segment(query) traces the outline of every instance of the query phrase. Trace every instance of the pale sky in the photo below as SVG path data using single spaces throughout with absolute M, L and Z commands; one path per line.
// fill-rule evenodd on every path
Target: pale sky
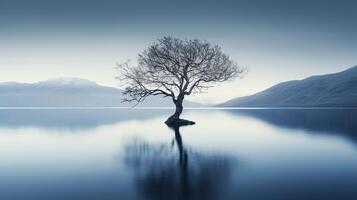
M 210 89 L 208 93 L 191 97 L 192 100 L 208 103 L 222 102 L 231 98 L 255 93 L 282 81 L 304 78 L 311 75 L 337 72 L 357 65 L 357 2 L 352 0 L 338 1 L 284 1 L 280 0 L 266 1 L 225 1 L 201 0 L 165 1 L 161 0 L 147 1 L 125 1 L 65 0 L 61 1 L 47 0 L 0 0 L 0 81 L 34 82 L 59 77 L 77 77 L 92 80 L 103 85 L 117 87 L 115 65 L 129 59 L 135 64 L 137 54 L 141 52 L 158 38 L 169 35 L 184 39 L 199 38 L 221 46 L 223 50 L 242 66 L 249 68 L 249 73 L 242 79 L 224 83 Z

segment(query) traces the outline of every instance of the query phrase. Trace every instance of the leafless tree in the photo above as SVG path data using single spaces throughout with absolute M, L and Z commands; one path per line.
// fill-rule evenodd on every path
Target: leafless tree
M 123 64 L 118 65 L 119 75 L 117 78 L 124 86 L 123 97 L 123 101 L 128 102 L 134 101 L 139 103 L 149 96 L 154 95 L 161 95 L 171 98 L 176 107 L 176 111 L 166 122 L 167 124 L 191 122 L 186 120 L 181 120 L 180 116 L 183 110 L 183 101 L 185 97 L 194 93 L 200 93 L 205 92 L 207 88 L 211 87 L 213 83 L 227 81 L 242 76 L 244 69 L 240 67 L 233 61 L 226 54 L 222 52 L 220 47 L 198 39 L 188 40 L 183 40 L 171 37 L 163 37 L 143 51 L 138 57 L 138 62 L 136 66 L 132 67 L 127 62 Z

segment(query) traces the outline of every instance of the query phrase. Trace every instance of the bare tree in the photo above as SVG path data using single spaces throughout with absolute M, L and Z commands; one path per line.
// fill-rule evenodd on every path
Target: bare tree
M 166 122 L 168 125 L 186 123 L 195 123 L 185 120 L 181 120 L 180 116 L 183 110 L 183 101 L 185 97 L 194 93 L 200 93 L 205 92 L 207 88 L 211 87 L 212 83 L 226 81 L 241 76 L 245 70 L 241 68 L 225 54 L 221 50 L 219 46 L 211 44 L 205 41 L 195 40 L 182 40 L 171 37 L 164 37 L 148 47 L 144 52 L 138 55 L 138 63 L 135 67 L 131 67 L 127 62 L 118 66 L 119 74 L 117 78 L 120 82 L 124 84 L 123 101 L 128 102 L 134 101 L 139 103 L 149 96 L 154 95 L 161 95 L 171 98 L 176 107 L 176 111 Z

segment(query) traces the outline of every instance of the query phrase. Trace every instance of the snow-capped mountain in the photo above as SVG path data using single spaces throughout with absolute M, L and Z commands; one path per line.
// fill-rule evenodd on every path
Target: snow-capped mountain
M 121 96 L 121 90 L 116 88 L 103 86 L 99 85 L 95 82 L 84 79 L 74 78 L 58 78 L 29 84 L 25 83 L 9 82 L 0 83 L 0 107 L 100 107 L 123 106 L 133 106 L 135 103 L 121 103 L 122 94 Z M 160 107 L 169 107 L 173 106 L 171 99 L 158 97 L 158 96 L 148 98 L 137 106 Z M 186 101 L 185 106 L 199 106 L 199 104 L 197 103 Z
M 69 77 L 64 77 L 66 78 L 59 78 L 51 79 L 44 81 L 42 81 L 35 84 L 39 86 L 50 87 L 52 86 L 57 87 L 62 87 L 60 86 L 67 87 L 65 86 L 74 87 L 97 87 L 99 86 L 96 82 L 85 79 Z

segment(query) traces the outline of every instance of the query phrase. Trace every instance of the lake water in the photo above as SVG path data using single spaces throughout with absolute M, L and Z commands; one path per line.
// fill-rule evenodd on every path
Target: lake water
M 357 199 L 357 109 L 285 109 L 185 110 L 182 117 L 196 121 L 196 125 L 171 129 L 163 123 L 173 110 L 165 109 L 41 109 L 1 109 L 0 114 L 0 200 L 43 200 L 64 199 L 68 200 L 113 199 L 164 199 L 220 199 L 274 200 L 307 199 Z

